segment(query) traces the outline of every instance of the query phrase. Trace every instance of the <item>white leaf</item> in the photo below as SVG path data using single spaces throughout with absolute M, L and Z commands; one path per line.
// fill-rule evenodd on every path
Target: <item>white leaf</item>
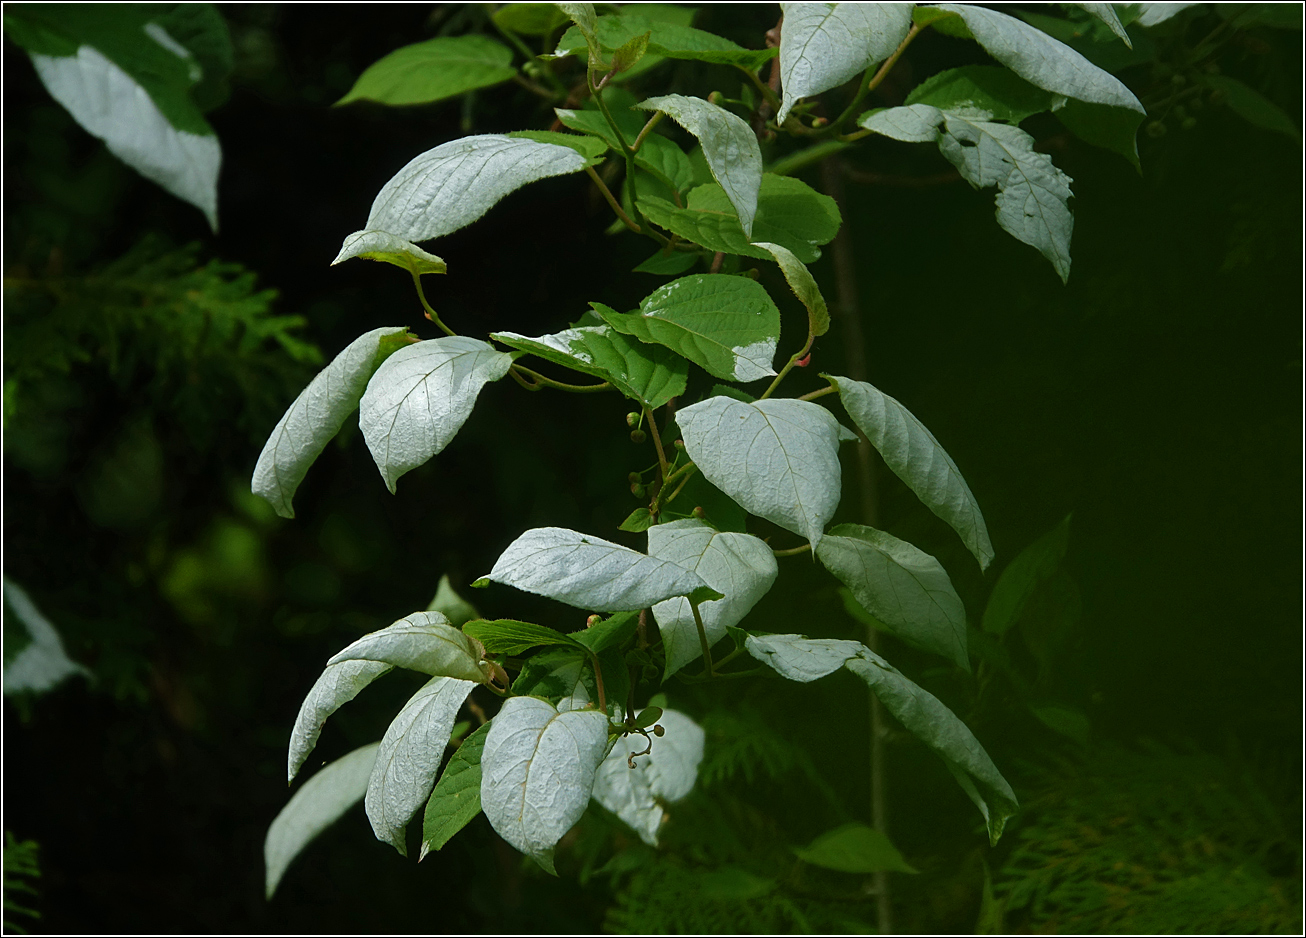
M 504 377 L 512 363 L 513 355 L 494 350 L 488 343 L 470 337 L 452 336 L 415 343 L 396 352 L 379 367 L 366 388 L 360 404 L 360 424 L 366 442 L 389 490 L 394 493 L 398 477 L 439 453 L 451 441 L 471 413 L 480 390 L 487 383 Z
M 935 697 L 908 679 L 882 658 L 863 646 L 860 655 L 847 661 L 848 670 L 865 680 L 887 710 L 910 732 L 941 756 L 985 817 L 992 843 L 996 844 L 1006 820 L 1017 808 L 1016 796 L 973 733 L 955 714 Z
M 688 453 L 706 479 L 750 512 L 808 538 L 814 548 L 840 501 L 841 473 L 838 456 L 839 424 L 828 410 L 814 403 L 792 399 L 771 399 L 748 403 L 720 395 L 679 410 L 676 416 Z
M 362 335 L 343 350 L 309 384 L 294 401 L 273 430 L 258 459 L 251 482 L 252 491 L 266 499 L 281 517 L 294 518 L 292 498 L 312 464 L 358 406 L 365 389 L 376 368 L 383 338 L 406 333 L 405 327 L 382 327 Z
M 357 660 L 380 662 L 421 672 L 434 676 L 445 676 L 485 683 L 487 670 L 480 665 L 480 649 L 469 636 L 451 626 L 446 618 L 438 612 L 425 611 L 414 613 L 384 629 L 363 636 L 329 660 L 328 665 Z
M 732 113 L 700 98 L 677 95 L 668 95 L 647 99 L 635 106 L 643 109 L 663 111 L 699 140 L 710 171 L 735 208 L 743 232 L 750 240 L 762 178 L 762 157 L 756 137 L 748 124 Z
M 378 839 L 393 846 L 406 857 L 405 827 L 430 796 L 459 709 L 476 683 L 447 677 L 437 677 L 422 687 L 404 706 L 392 722 L 383 737 L 369 781 L 365 801 L 367 816 Z
M 5 695 L 23 692 L 41 693 L 51 689 L 67 677 L 79 673 L 89 677 L 92 672 L 68 658 L 59 634 L 53 625 L 39 610 L 24 589 L 4 577 L 3 584 L 4 601 L 26 630 L 31 642 L 21 649 L 3 670 L 3 691 Z
M 954 462 L 930 431 L 899 402 L 868 383 L 833 375 L 827 377 L 837 386 L 845 409 L 883 458 L 886 464 L 921 500 L 930 510 L 954 529 L 985 570 L 995 555 L 978 503 Z
M 476 221 L 501 199 L 522 186 L 544 178 L 581 171 L 586 159 L 571 147 L 500 135 L 475 135 L 454 140 L 419 155 L 402 168 L 380 191 L 372 206 L 366 228 L 383 230 L 412 243 L 446 235 Z
M 998 61 L 1037 87 L 1083 101 L 1126 108 L 1145 113 L 1144 107 L 1130 90 L 1114 76 L 1094 65 L 1074 50 L 1038 29 L 1010 16 L 978 6 L 946 3 L 936 5 L 937 9 L 950 11 L 960 16 L 977 41 Z
M 646 608 L 671 597 L 687 595 L 707 584 L 695 573 L 667 560 L 652 557 L 593 536 L 562 528 L 547 527 L 528 530 L 517 538 L 500 556 L 486 579 L 561 601 L 581 609 L 603 612 L 630 611 Z
M 852 524 L 835 526 L 823 539 L 817 553 L 822 563 L 848 587 L 857 601 L 899 637 L 918 647 L 941 654 L 969 671 L 965 609 L 942 565 L 934 558 L 906 542 L 873 528 Z
M 1070 5 L 1079 7 L 1099 19 L 1110 28 L 1113 33 L 1125 43 L 1132 50 L 1132 42 L 1111 3 L 1074 3 Z
M 366 686 L 392 670 L 392 665 L 379 661 L 351 660 L 328 666 L 314 684 L 302 704 L 293 729 L 288 751 L 287 780 L 291 782 L 315 746 L 326 720 L 340 707 L 357 696 Z
M 757 660 L 769 666 L 782 676 L 795 681 L 807 683 L 828 675 L 843 666 L 845 662 L 861 653 L 865 646 L 855 641 L 829 639 L 810 639 L 800 635 L 776 635 L 750 636 L 746 640 L 745 649 Z
M 635 734 L 620 738 L 598 770 L 593 789 L 593 799 L 623 820 L 649 845 L 657 846 L 657 832 L 663 817 L 663 810 L 657 799 L 672 804 L 689 794 L 695 783 L 704 748 L 705 733 L 692 719 L 677 711 L 665 710 L 657 722 L 665 729 L 662 737 L 650 734 L 648 738 Z M 636 768 L 631 769 L 629 763 L 632 754 L 643 753 L 647 747 L 649 753 L 634 756 Z
M 607 750 L 608 718 L 599 710 L 576 710 L 560 713 L 546 701 L 530 697 L 510 697 L 493 720 L 482 754 L 482 809 L 493 827 L 511 846 L 548 865 L 555 845 L 580 818 L 591 796 L 596 771 Z
M 1186 2 L 1182 3 L 1139 3 L 1140 14 L 1137 21 L 1141 26 L 1148 27 L 1154 26 L 1166 21 L 1184 10 L 1202 5 L 1199 3 Z
M 648 531 L 649 554 L 697 573 L 710 587 L 724 594 L 725 598 L 701 603 L 700 610 L 709 647 L 724 637 L 729 626 L 737 625 L 770 588 L 779 572 L 773 550 L 760 539 L 743 533 L 721 532 L 696 519 L 685 519 L 653 526 Z M 664 678 L 669 678 L 684 666 L 701 656 L 701 645 L 691 607 L 687 599 L 678 597 L 656 604 L 652 607 L 663 641 L 666 660 Z
M 47 90 L 92 135 L 104 141 L 110 151 L 128 165 L 169 192 L 203 210 L 215 232 L 217 228 L 217 179 L 221 162 L 220 144 L 214 134 L 199 134 L 175 129 L 137 80 L 90 45 L 82 45 L 74 56 L 31 55 L 32 61 Z
M 998 186 L 996 217 L 999 225 L 1019 240 L 1037 248 L 1049 260 L 1065 282 L 1072 266 L 1069 250 L 1074 220 L 1067 203 L 1072 194 L 1070 187 L 1071 179 L 1054 165 L 1048 155 L 1034 151 L 1034 139 L 1018 127 L 989 121 L 987 112 L 960 113 L 940 110 L 929 105 L 918 104 L 877 112 L 861 122 L 863 127 L 898 139 L 918 142 L 935 138 L 943 154 L 974 187 Z M 926 137 L 924 129 L 928 124 L 935 127 L 934 136 Z
M 783 124 L 791 107 L 799 100 L 839 86 L 890 56 L 906 36 L 912 24 L 912 6 L 904 3 L 781 3 L 784 19 L 779 52 L 783 101 L 776 122 Z
M 279 813 L 270 826 L 265 839 L 264 852 L 266 871 L 266 898 L 271 898 L 288 866 L 304 847 L 364 796 L 380 743 L 372 743 L 356 750 L 326 766 L 306 782 Z

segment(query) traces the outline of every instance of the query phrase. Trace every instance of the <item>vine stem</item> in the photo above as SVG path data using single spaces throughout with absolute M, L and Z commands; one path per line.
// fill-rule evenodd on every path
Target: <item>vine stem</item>
M 661 440 L 659 431 L 651 409 L 644 404 L 644 412 L 657 453 L 659 472 L 659 491 L 666 482 L 668 477 L 668 464 Z
M 614 212 L 627 228 L 636 233 L 641 233 L 641 228 L 627 215 L 604 182 L 591 165 L 587 164 L 584 168 L 607 202 Z
M 698 603 L 691 599 L 689 599 L 694 618 L 706 667 L 705 676 L 710 679 L 717 677 L 714 667 L 707 638 Z
M 853 100 L 837 119 L 817 132 L 822 135 L 835 134 L 850 117 L 854 116 L 869 93 L 879 86 L 915 38 L 923 29 L 914 22 L 906 36 L 891 55 L 868 80 L 863 83 Z
M 647 136 L 660 121 L 664 115 L 662 111 L 658 111 L 647 121 L 631 147 L 632 152 L 638 152 Z
M 809 330 L 806 342 L 800 350 L 794 354 L 777 375 L 771 384 L 758 399 L 765 400 L 776 390 L 783 379 L 810 350 L 814 342 L 815 336 L 809 321 Z
M 528 390 L 537 391 L 545 387 L 549 387 L 574 393 L 591 393 L 605 391 L 611 389 L 612 385 L 608 382 L 592 385 L 575 385 L 562 382 L 551 379 L 525 366 L 515 364 L 510 367 L 510 372 L 517 381 Z
M 595 674 L 596 682 L 596 687 L 599 699 L 599 708 L 603 713 L 607 714 L 605 689 L 603 679 L 601 667 L 597 656 L 594 652 L 587 650 Z
M 622 151 L 626 167 L 625 184 L 629 186 L 631 191 L 631 205 L 634 215 L 635 231 L 642 232 L 648 227 L 638 208 L 634 182 L 635 175 L 634 150 L 628 144 L 616 123 L 602 94 L 602 83 L 596 87 L 593 83 L 593 74 L 587 72 L 587 80 L 592 94 Z
M 777 557 L 792 556 L 807 552 L 812 548 L 810 543 L 794 548 L 777 550 L 773 549 L 773 555 Z
M 420 276 L 415 270 L 409 269 L 420 301 L 426 313 L 427 318 L 431 321 L 449 337 L 458 335 L 444 323 L 428 302 L 421 284 Z
M 806 401 L 812 401 L 828 395 L 837 393 L 837 388 L 830 386 L 831 387 L 823 388 L 800 396 L 796 399 Z

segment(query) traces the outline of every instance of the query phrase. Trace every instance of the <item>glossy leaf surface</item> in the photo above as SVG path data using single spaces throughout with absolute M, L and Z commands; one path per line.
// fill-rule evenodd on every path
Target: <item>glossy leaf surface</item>
M 390 105 L 413 105 L 431 103 L 510 80 L 517 73 L 512 64 L 513 50 L 489 37 L 473 34 L 453 37 L 443 36 L 399 48 L 367 68 L 344 97 L 336 104 L 341 105 L 358 100 L 368 100 Z

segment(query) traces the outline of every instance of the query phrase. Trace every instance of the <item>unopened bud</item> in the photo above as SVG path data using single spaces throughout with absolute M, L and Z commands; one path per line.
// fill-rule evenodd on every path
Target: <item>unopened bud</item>
M 706 519 L 706 514 L 702 506 L 696 506 L 691 513 L 692 516 L 699 519 Z
M 653 728 L 654 735 L 660 738 L 664 736 L 665 731 L 662 725 L 656 723 Z
M 673 445 L 680 450 L 684 450 L 685 446 L 683 439 L 676 439 Z
M 596 613 L 587 618 L 586 625 L 587 629 L 593 627 L 602 621 L 602 617 Z
M 1160 121 L 1152 121 L 1146 127 L 1146 131 L 1150 137 L 1157 138 L 1163 137 L 1167 131 L 1165 124 Z
M 631 493 L 638 498 L 643 498 L 646 493 L 646 487 L 639 483 L 635 483 L 630 486 Z
M 1198 122 L 1196 118 L 1189 116 L 1184 119 L 1181 123 L 1182 130 L 1190 130 L 1196 127 Z
M 645 432 L 640 429 L 635 429 L 631 431 L 630 436 L 631 441 L 638 444 L 644 442 L 647 437 Z
M 628 426 L 632 428 L 636 427 L 639 423 L 641 415 L 637 412 L 629 412 L 625 419 Z
M 640 473 L 634 472 L 628 473 L 628 481 L 632 484 L 637 484 L 642 482 L 642 477 Z
M 1186 83 L 1186 79 L 1184 75 L 1180 74 L 1174 74 L 1171 78 L 1171 83 L 1174 87 L 1179 88 L 1183 87 Z
M 724 97 L 722 93 L 718 91 L 712 91 L 708 96 L 708 101 L 713 104 L 719 106 L 723 103 Z
M 813 118 L 812 127 L 817 128 L 823 127 L 829 123 L 825 117 L 817 117 Z

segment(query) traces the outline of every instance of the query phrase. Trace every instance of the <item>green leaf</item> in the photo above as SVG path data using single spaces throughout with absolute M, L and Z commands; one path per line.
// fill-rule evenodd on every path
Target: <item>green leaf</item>
M 610 53 L 642 34 L 649 33 L 648 53 L 668 58 L 696 60 L 716 64 L 735 65 L 754 72 L 777 54 L 774 49 L 756 50 L 746 49 L 729 40 L 706 31 L 692 28 L 685 23 L 671 22 L 666 9 L 646 11 L 644 4 L 623 9 L 618 14 L 598 17 L 596 24 L 597 41 L 601 49 Z M 571 29 L 560 39 L 555 55 L 571 54 L 585 46 L 584 34 L 578 29 Z
M 656 409 L 685 391 L 688 367 L 684 359 L 667 349 L 632 341 L 606 325 L 568 329 L 560 333 L 532 338 L 509 332 L 493 333 L 491 338 L 506 345 L 582 373 L 607 380 L 626 397 Z
M 578 688 L 583 691 L 588 657 L 580 647 L 565 647 L 539 653 L 527 660 L 512 686 L 513 695 L 528 695 L 552 699 L 557 699 L 577 696 Z
M 837 387 L 846 411 L 885 460 L 886 465 L 914 492 L 929 509 L 954 529 L 980 564 L 982 571 L 991 562 L 994 552 L 979 506 L 955 463 L 926 427 L 899 402 L 868 383 L 837 376 L 823 375 Z
M 721 902 L 745 902 L 762 898 L 775 890 L 775 879 L 763 877 L 735 866 L 725 866 L 699 873 L 697 877 L 698 887 L 705 899 Z
M 764 541 L 746 534 L 717 531 L 703 521 L 688 519 L 657 525 L 649 529 L 649 554 L 675 563 L 698 574 L 708 585 L 722 592 L 724 598 L 703 603 L 699 610 L 709 648 L 726 636 L 728 628 L 737 625 L 770 589 L 778 574 L 778 566 L 772 550 Z M 701 645 L 693 613 L 688 599 L 676 598 L 652 606 L 664 645 L 665 657 L 664 680 L 701 656 Z
M 460 628 L 468 621 L 479 618 L 479 614 L 474 606 L 461 597 L 453 588 L 448 576 L 442 574 L 436 593 L 426 611 L 441 613 L 455 627 Z
M 532 36 L 547 36 L 569 20 L 554 3 L 508 3 L 493 12 L 492 19 L 497 26 L 515 33 Z
M 153 15 L 153 20 L 166 31 L 168 35 L 189 51 L 202 71 L 198 82 L 190 88 L 190 97 L 201 110 L 206 112 L 225 102 L 229 96 L 228 79 L 234 66 L 234 51 L 227 23 L 215 5 L 210 3 L 175 3 L 161 6 Z
M 488 37 L 474 34 L 454 37 L 439 37 L 403 47 L 387 55 L 366 69 L 347 94 L 335 104 L 342 105 L 361 99 L 396 106 L 426 104 L 457 96 L 472 90 L 493 86 L 512 79 L 516 75 L 511 49 Z
M 1128 108 L 1144 113 L 1145 109 L 1131 91 L 1115 77 L 1094 65 L 1077 52 L 1043 32 L 1011 16 L 981 7 L 957 4 L 938 4 L 936 8 L 959 15 L 974 37 L 992 57 L 1031 83 L 1045 90 L 1083 101 Z
M 1286 113 L 1254 89 L 1239 80 L 1224 75 L 1205 75 L 1202 80 L 1209 87 L 1225 95 L 1229 108 L 1255 126 L 1283 134 L 1294 140 L 1300 140 L 1300 132 Z
M 1145 116 L 1132 110 L 1066 99 L 1064 105 L 1052 111 L 1060 122 L 1080 139 L 1123 156 L 1141 173 L 1141 167 L 1136 144 L 1137 129 Z
M 584 646 L 597 655 L 622 644 L 634 634 L 638 625 L 639 611 L 627 611 L 615 614 L 583 630 L 572 633 L 570 637 Z
M 1157 45 L 1147 32 L 1135 26 L 1134 31 L 1129 32 L 1132 48 L 1121 44 L 1105 24 L 1095 19 L 1064 19 L 1022 9 L 1019 14 L 1026 22 L 1076 51 L 1095 66 L 1107 72 L 1117 73 L 1124 69 L 1157 60 Z M 1140 4 L 1130 6 L 1122 5 L 1119 14 L 1125 23 Z
M 485 723 L 461 743 L 450 758 L 428 802 L 424 813 L 422 843 L 419 862 L 432 850 L 439 850 L 481 811 L 480 790 L 482 776 L 480 758 L 491 724 Z
M 386 360 L 372 376 L 360 401 L 360 429 L 388 489 L 394 494 L 398 478 L 442 451 L 452 440 L 468 417 L 483 386 L 505 376 L 515 356 L 494 350 L 487 342 L 463 336 L 450 336 L 409 345 Z
M 619 525 L 618 530 L 635 533 L 647 530 L 653 526 L 655 519 L 648 508 L 642 506 L 633 510 L 627 518 Z
M 557 711 L 550 703 L 531 697 L 511 697 L 491 722 L 482 755 L 481 805 L 494 830 L 512 846 L 550 868 L 553 848 L 580 818 L 590 799 L 596 772 L 606 754 L 608 738 L 608 715 L 596 710 Z
M 380 190 L 371 208 L 366 228 L 383 230 L 415 243 L 446 235 L 478 220 L 499 200 L 522 186 L 541 179 L 584 170 L 585 158 L 572 147 L 491 134 L 464 137 L 436 147 L 411 160 Z
M 3 581 L 4 602 L 8 611 L 21 623 L 30 640 L 3 668 L 3 692 L 6 696 L 19 693 L 42 693 L 49 690 L 68 677 L 79 673 L 90 678 L 91 672 L 68 657 L 60 637 L 54 626 L 40 611 L 25 591 L 6 577 Z
M 659 516 L 664 521 L 677 520 L 692 516 L 695 509 L 702 509 L 703 519 L 720 531 L 746 532 L 747 512 L 704 477 L 701 472 L 693 472 L 674 500 L 667 502 Z M 712 390 L 713 396 L 727 396 L 735 399 L 749 401 L 754 399 L 735 388 L 735 395 L 723 390 L 718 386 Z
M 906 36 L 912 24 L 911 6 L 904 4 L 878 3 L 787 3 L 782 6 L 785 18 L 780 45 L 780 74 L 783 92 L 782 106 L 777 116 L 777 122 L 783 124 L 791 108 L 798 100 L 838 87 L 891 55 Z
M 689 270 L 699 261 L 698 253 L 674 251 L 668 255 L 659 250 L 657 253 L 634 268 L 633 272 L 649 273 L 661 276 L 677 276 Z
M 575 28 L 580 32 L 588 51 L 588 61 L 590 66 L 597 66 L 601 61 L 601 49 L 597 34 L 597 17 L 593 4 L 587 3 L 556 3 L 557 8 L 576 24 Z M 564 54 L 560 48 L 556 55 Z
M 1067 204 L 1072 180 L 1052 163 L 1048 155 L 1034 151 L 1034 139 L 1016 126 L 988 122 L 985 111 L 963 114 L 942 111 L 929 105 L 919 104 L 877 112 L 863 117 L 861 127 L 907 142 L 937 141 L 943 155 L 956 166 L 961 175 L 976 188 L 998 186 L 996 217 L 1000 226 L 1021 241 L 1035 247 L 1048 258 L 1064 282 L 1068 279 L 1071 261 L 1069 249 L 1074 220 Z
M 967 650 L 965 609 L 942 565 L 934 558 L 908 543 L 874 528 L 853 524 L 844 524 L 831 529 L 821 541 L 816 554 L 822 563 L 849 588 L 859 604 L 897 636 L 912 645 L 943 656 L 969 672 L 970 666 Z
M 976 65 L 944 70 L 927 79 L 911 91 L 905 101 L 905 105 L 924 104 L 943 110 L 973 109 L 989 112 L 995 120 L 1017 123 L 1034 114 L 1051 110 L 1054 95 L 1029 83 L 1005 67 Z
M 428 273 L 447 274 L 447 266 L 442 259 L 419 248 L 410 242 L 384 231 L 374 230 L 362 230 L 347 236 L 338 255 L 332 262 L 332 266 L 354 257 L 389 263 L 419 275 Z
M 478 619 L 465 623 L 462 628 L 463 632 L 479 641 L 488 654 L 517 656 L 534 647 L 560 645 L 576 645 L 575 640 L 565 634 L 543 626 L 511 619 L 485 620 Z
M 436 677 L 421 688 L 403 707 L 388 727 L 376 756 L 365 799 L 366 812 L 377 839 L 392 845 L 402 856 L 406 856 L 405 827 L 430 796 L 459 709 L 476 683 L 447 677 Z
M 717 274 L 695 274 L 667 283 L 642 300 L 638 313 L 621 314 L 596 304 L 595 309 L 612 328 L 646 342 L 668 347 L 720 379 L 736 381 L 752 381 L 776 374 L 771 366 L 780 332 L 780 311 L 760 285 L 746 278 Z
M 1303 11 L 1301 3 L 1242 3 L 1238 4 L 1214 4 L 1213 9 L 1221 17 L 1240 30 L 1258 26 L 1265 26 L 1273 28 L 1301 30 L 1303 25 Z M 1194 6 L 1198 4 L 1168 4 L 1172 6 Z M 1163 4 L 1143 4 L 1143 6 L 1160 6 Z
M 384 629 L 365 635 L 328 660 L 328 667 L 347 661 L 370 661 L 418 671 L 433 676 L 446 676 L 485 684 L 487 669 L 480 661 L 479 651 L 468 636 L 452 626 L 441 614 L 433 612 L 415 612 Z
M 217 179 L 222 158 L 218 140 L 190 93 L 204 73 L 195 56 L 158 21 L 168 11 L 164 5 L 128 4 L 6 4 L 4 10 L 6 33 L 28 52 L 45 88 L 87 132 L 104 141 L 110 152 L 145 177 L 204 212 L 215 232 L 217 227 Z
M 613 52 L 611 63 L 611 70 L 615 73 L 628 72 L 642 60 L 648 50 L 651 31 L 647 31 L 629 39 Z
M 805 265 L 788 249 L 780 245 L 767 242 L 756 242 L 757 246 L 765 249 L 773 255 L 792 291 L 808 310 L 809 316 L 809 328 L 812 335 L 819 336 L 824 334 L 828 331 L 830 323 L 828 308 L 817 284 Z
M 562 125 L 579 132 L 599 137 L 614 150 L 621 151 L 621 144 L 602 113 L 594 108 L 577 110 L 562 108 L 554 108 L 555 114 Z M 605 92 L 613 118 L 627 145 L 632 144 L 647 121 L 641 116 L 633 112 L 623 104 L 622 97 L 625 93 L 618 88 Z M 627 94 L 625 100 L 632 100 Z
M 667 138 L 655 133 L 650 133 L 644 140 L 635 155 L 636 165 L 650 173 L 670 189 L 683 193 L 692 187 L 694 182 L 694 174 L 687 155 L 673 142 Z
M 406 327 L 382 327 L 360 336 L 335 357 L 309 384 L 292 403 L 273 430 L 258 459 L 251 481 L 251 492 L 266 499 L 281 517 L 294 518 L 293 496 L 312 464 L 358 406 L 370 379 L 386 358 L 398 348 L 393 339 L 408 339 Z
M 687 595 L 706 584 L 697 575 L 672 563 L 654 558 L 599 538 L 562 528 L 548 527 L 529 530 L 517 538 L 499 557 L 487 579 L 557 600 L 582 609 L 607 612 L 636 611 L 675 596 Z
M 679 410 L 676 415 L 688 453 L 705 477 L 748 511 L 807 538 L 815 548 L 840 501 L 841 473 L 838 456 L 839 424 L 826 409 L 809 401 L 768 399 L 746 404 L 720 395 Z
M 290 863 L 313 839 L 364 797 L 380 742 L 361 747 L 333 762 L 318 772 L 301 787 L 272 822 L 265 837 L 264 854 L 266 872 L 265 897 L 270 901 Z
M 1052 704 L 1047 705 L 1031 705 L 1030 710 L 1038 719 L 1051 729 L 1083 745 L 1088 745 L 1091 727 L 1089 720 L 1083 712 L 1074 708 Z
M 1040 584 L 1050 579 L 1059 568 L 1067 550 L 1071 515 L 1067 515 L 1058 525 L 1022 551 L 1003 571 L 991 594 L 982 619 L 983 631 L 996 635 L 1004 635 L 1018 620 L 1026 604 Z
M 757 212 L 759 192 L 762 178 L 762 159 L 757 139 L 749 125 L 734 114 L 703 99 L 678 95 L 666 95 L 645 100 L 635 106 L 647 110 L 662 111 L 698 139 L 713 177 L 723 190 L 736 210 L 740 226 L 746 237 L 751 238 L 754 218 Z
M 763 177 L 752 236 L 760 242 L 777 243 L 791 251 L 802 263 L 811 263 L 821 255 L 816 246 L 829 243 L 837 233 L 842 220 L 836 203 L 796 178 L 765 173 Z M 641 197 L 640 204 L 648 220 L 710 250 L 764 259 L 772 259 L 770 252 L 754 245 L 744 234 L 734 210 L 723 190 L 714 183 L 693 188 L 683 209 L 655 197 Z
M 594 136 L 583 134 L 570 134 L 559 132 L 535 130 L 511 131 L 507 136 L 512 139 L 528 139 L 543 143 L 565 146 L 572 148 L 585 157 L 587 165 L 596 166 L 601 162 L 608 149 L 606 142 Z
M 859 822 L 851 822 L 820 835 L 806 848 L 793 848 L 793 852 L 802 860 L 812 865 L 841 872 L 864 874 L 879 872 L 919 873 L 910 866 L 885 834 Z

